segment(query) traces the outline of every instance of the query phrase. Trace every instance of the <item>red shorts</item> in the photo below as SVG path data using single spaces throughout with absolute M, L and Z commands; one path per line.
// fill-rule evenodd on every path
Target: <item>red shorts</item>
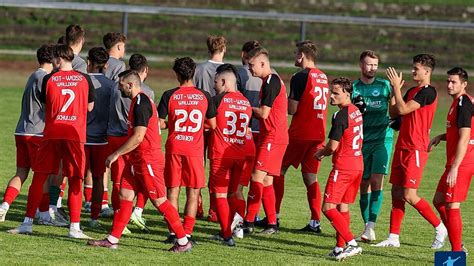
M 37 151 L 43 138 L 38 136 L 25 136 L 15 135 L 16 151 L 16 159 L 18 168 L 28 168 L 32 167 L 32 165 L 36 160 Z
M 63 176 L 80 178 L 83 179 L 85 172 L 85 157 L 84 144 L 77 141 L 57 139 L 48 139 L 41 142 L 33 169 L 36 172 L 50 174 L 58 174 L 60 164 L 62 159 L 62 168 Z
M 91 171 L 93 177 L 103 177 L 106 169 L 105 162 L 107 158 L 110 154 L 108 145 L 86 145 L 84 146 L 86 158 L 86 169 Z
M 453 187 L 449 187 L 446 182 L 448 173 L 451 168 L 446 168 L 438 184 L 437 188 L 437 192 L 443 193 L 445 202 L 451 203 L 454 202 L 462 202 L 466 200 L 470 185 L 472 177 L 474 174 L 474 164 L 469 164 L 467 165 L 461 165 L 458 170 L 458 175 L 456 179 L 456 183 Z
M 232 159 L 224 158 L 216 158 L 211 160 L 210 167 L 209 184 L 209 188 L 211 193 L 232 193 L 236 192 L 239 184 L 244 175 L 244 171 L 245 159 L 241 160 Z
M 113 163 L 111 167 L 111 180 L 115 183 L 120 183 L 122 174 L 125 166 L 125 162 L 128 158 L 128 154 L 119 157 L 116 162 Z M 128 136 L 108 136 L 108 155 L 112 154 L 114 152 L 126 142 L 128 138 Z
M 249 184 L 254 167 L 255 163 L 255 156 L 246 156 L 246 158 L 243 167 L 243 171 L 239 184 L 243 186 L 247 187 Z
M 429 156 L 428 152 L 416 150 L 409 150 L 395 149 L 393 160 L 391 168 L 390 183 L 396 185 L 406 188 L 412 188 L 417 189 L 420 185 L 422 178 L 423 170 L 425 166 Z
M 204 157 L 194 157 L 181 155 L 171 154 L 166 154 L 165 171 L 165 180 L 167 188 L 178 187 L 201 188 L 205 187 L 204 159 Z
M 258 147 L 259 143 L 259 132 L 252 132 L 252 136 L 255 146 Z
M 290 139 L 290 141 L 285 153 L 282 164 L 283 168 L 288 168 L 291 164 L 294 168 L 298 168 L 300 164 L 302 165 L 301 170 L 302 173 L 306 173 L 317 174 L 319 170 L 320 166 L 320 161 L 314 158 L 316 151 L 324 145 L 323 141 L 296 140 L 295 140 Z
M 257 148 L 257 152 L 255 160 L 255 169 L 265 172 L 271 176 L 279 176 L 281 172 L 281 168 L 283 157 L 285 153 L 287 146 L 286 144 L 279 144 L 263 143 Z
M 328 178 L 323 198 L 324 202 L 328 203 L 339 204 L 343 203 L 350 204 L 354 202 L 357 195 L 360 184 L 362 179 L 363 171 L 361 170 L 337 170 L 333 168 Z
M 147 196 L 151 199 L 157 199 L 162 198 L 167 196 L 165 183 L 163 174 L 164 172 L 164 163 L 162 158 L 160 161 L 154 162 L 146 162 L 137 165 L 133 165 L 126 163 L 123 174 L 121 182 L 121 189 L 125 189 L 132 190 L 136 193 L 140 192 Z

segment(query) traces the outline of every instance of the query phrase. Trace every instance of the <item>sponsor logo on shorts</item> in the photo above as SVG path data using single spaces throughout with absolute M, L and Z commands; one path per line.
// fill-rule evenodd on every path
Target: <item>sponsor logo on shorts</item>
M 410 182 L 414 184 L 416 184 L 416 179 L 409 179 Z
M 260 166 L 263 166 L 263 162 L 261 162 L 257 160 L 257 164 Z
M 248 198 L 252 199 L 252 201 L 255 197 L 255 195 L 248 194 Z
M 447 196 L 451 198 L 452 198 L 452 193 L 446 193 Z
M 325 197 L 328 198 L 329 198 L 330 194 L 326 193 L 324 193 Z

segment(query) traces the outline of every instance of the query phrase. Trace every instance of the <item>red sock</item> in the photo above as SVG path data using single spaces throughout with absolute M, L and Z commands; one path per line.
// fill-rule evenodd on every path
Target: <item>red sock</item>
M 64 191 L 66 187 L 67 183 L 65 180 L 61 185 L 60 187 L 61 191 L 59 196 L 62 198 L 64 195 Z
M 82 205 L 82 179 L 78 177 L 69 177 L 68 180 L 69 180 L 68 199 L 68 203 L 70 218 L 70 222 L 73 223 L 79 223 L 80 221 L 80 217 Z
M 216 203 L 216 207 L 218 219 L 221 227 L 221 233 L 225 240 L 229 238 L 233 235 L 232 234 L 230 226 L 232 217 L 231 219 L 229 211 L 229 206 L 228 202 L 226 198 L 215 198 Z
M 215 196 L 210 193 L 208 194 L 210 194 L 209 201 L 209 205 L 210 203 L 209 209 L 215 212 L 217 211 L 217 202 Z M 202 200 L 202 195 L 201 197 L 201 202 Z
M 263 190 L 263 184 L 258 182 L 251 181 L 249 190 L 248 194 L 247 205 L 247 213 L 244 219 L 248 222 L 254 222 L 255 218 L 258 213 L 259 212 L 262 198 Z
M 344 248 L 346 244 L 346 242 L 339 233 L 336 233 L 336 242 L 337 240 L 336 246 L 339 247 Z M 340 212 L 340 213 L 343 217 L 349 226 L 350 229 L 350 213 L 348 212 Z
M 401 224 L 404 217 L 405 211 L 405 201 L 401 200 L 392 200 L 392 206 L 390 220 L 390 233 L 399 235 L 400 233 Z
M 174 233 L 178 239 L 185 237 L 186 235 L 185 231 L 182 224 L 180 220 L 179 214 L 172 204 L 167 200 L 159 206 L 158 207 L 159 211 L 163 214 L 168 226 L 169 230 Z
M 263 188 L 263 194 L 262 199 L 263 205 L 267 219 L 269 225 L 276 225 L 277 223 L 277 219 L 275 207 L 275 200 L 276 202 L 275 196 L 275 192 L 272 184 Z
M 40 201 L 39 210 L 41 212 L 45 212 L 49 210 L 49 203 L 50 199 L 49 192 L 47 192 L 42 194 L 41 203 Z
M 284 194 L 284 190 L 285 176 L 283 175 L 279 175 L 281 176 L 275 176 L 273 181 L 273 185 L 275 197 L 275 207 L 276 213 L 280 213 L 281 206 Z
M 348 242 L 354 239 L 354 237 L 350 230 L 349 225 L 346 220 L 340 212 L 336 209 L 331 209 L 325 212 L 324 213 L 327 218 L 328 218 L 332 225 L 340 236 L 344 239 L 345 242 Z
M 320 187 L 318 182 L 315 182 L 308 187 L 307 188 L 307 198 L 311 212 L 311 220 L 315 220 L 320 221 L 321 205 L 321 196 Z
M 119 199 L 120 191 L 121 177 L 124 170 L 124 164 L 122 156 L 121 156 L 116 162 L 112 164 L 110 172 L 111 172 L 112 188 L 112 194 L 111 198 L 112 202 L 112 207 L 116 212 L 120 207 L 120 197 Z
M 444 203 L 439 203 L 434 205 L 440 215 L 440 217 L 444 224 L 447 226 L 448 222 L 447 217 L 447 213 L 446 208 Z
M 112 189 L 112 207 L 116 212 L 120 207 L 120 197 L 119 199 L 120 191 L 120 183 L 115 183 L 114 181 Z
M 101 205 L 108 205 L 108 200 L 109 196 L 108 194 L 108 190 L 109 189 L 105 188 L 104 189 L 102 200 Z
M 241 199 L 236 198 L 238 197 L 233 196 L 232 198 L 229 198 L 229 205 L 231 212 L 231 218 L 233 218 L 235 214 L 236 213 L 237 213 L 242 217 L 246 216 L 245 215 L 245 209 L 246 205 L 245 200 Z
M 25 216 L 30 218 L 34 218 L 36 213 L 36 210 L 39 206 L 40 202 L 42 198 L 43 190 L 43 185 L 46 180 L 47 180 L 48 176 L 48 174 L 35 172 L 33 176 L 33 179 L 28 192 L 27 208 Z
M 413 206 L 417 209 L 417 210 L 433 227 L 437 227 L 441 222 L 439 218 L 438 218 L 433 210 L 427 201 L 422 198 Z
M 14 187 L 10 186 L 8 186 L 5 192 L 3 202 L 7 202 L 10 206 L 19 194 L 19 190 Z
M 451 243 L 452 251 L 462 251 L 462 220 L 460 212 L 460 209 L 447 209 L 446 211 L 449 222 L 447 224 L 448 235 L 450 243 Z
M 144 209 L 144 208 L 146 204 L 147 199 L 148 201 L 148 196 L 141 192 L 138 192 L 137 195 L 136 205 L 135 206 L 139 208 Z
M 184 222 L 183 224 L 184 230 L 186 235 L 192 235 L 195 224 L 195 217 L 187 216 L 185 214 L 184 218 Z
M 91 202 L 92 196 L 92 185 L 84 185 L 84 198 L 85 202 Z
M 130 219 L 132 212 L 133 205 L 133 201 L 121 200 L 120 201 L 120 206 L 119 210 L 115 211 L 112 227 L 111 235 L 117 238 L 117 239 L 121 239 L 120 238 L 124 229 L 128 223 Z

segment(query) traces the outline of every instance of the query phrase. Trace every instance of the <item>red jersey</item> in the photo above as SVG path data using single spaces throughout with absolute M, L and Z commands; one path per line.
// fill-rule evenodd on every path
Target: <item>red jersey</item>
M 130 109 L 128 116 L 128 136 L 133 136 L 135 127 L 142 126 L 147 128 L 144 138 L 140 145 L 130 152 L 130 162 L 133 164 L 156 161 L 162 158 L 161 149 L 161 132 L 159 126 L 158 116 L 156 108 L 152 100 L 147 95 L 141 92 L 132 99 Z
M 64 71 L 60 70 L 49 74 L 44 77 L 41 90 L 40 101 L 45 103 L 45 118 L 44 139 L 62 139 L 82 142 L 86 142 L 86 131 L 88 107 L 88 103 L 94 102 L 94 87 L 88 75 L 74 70 Z
M 363 170 L 363 157 L 361 152 L 363 139 L 363 120 L 362 115 L 358 108 L 354 104 L 349 104 L 334 114 L 332 121 L 332 126 L 328 137 L 332 140 L 339 141 L 339 144 L 332 158 L 334 168 L 340 170 Z
M 248 157 L 255 157 L 256 155 L 256 150 L 255 143 L 253 137 L 252 131 L 250 130 L 248 130 L 246 135 L 245 138 L 246 139 L 245 144 L 245 156 Z
M 404 97 L 405 102 L 413 100 L 419 103 L 421 107 L 418 109 L 406 115 L 402 116 L 401 128 L 400 129 L 396 145 L 396 149 L 416 150 L 427 151 L 430 139 L 429 135 L 436 109 L 438 99 L 437 98 L 437 93 L 434 87 L 428 85 L 421 87 L 415 87 L 408 90 Z
M 297 109 L 293 116 L 289 130 L 289 138 L 301 140 L 324 141 L 326 133 L 326 126 L 327 108 L 329 96 L 328 80 L 326 74 L 316 68 L 306 68 L 292 76 L 290 84 L 290 94 L 289 98 L 299 102 Z
M 473 111 L 473 105 L 474 99 L 470 95 L 464 94 L 454 100 L 450 108 L 447 116 L 446 131 L 446 151 L 447 159 L 446 166 L 451 166 L 455 158 L 456 153 L 457 149 L 457 145 L 459 141 L 459 128 L 471 128 L 474 123 Z M 474 164 L 474 131 L 471 130 L 470 140 L 467 149 L 466 153 L 463 160 L 461 164 Z
M 278 76 L 274 74 L 271 74 L 263 79 L 262 87 L 260 93 L 260 106 L 264 105 L 271 108 L 269 116 L 265 119 L 259 119 L 259 126 L 260 128 L 259 143 L 288 144 L 287 105 L 286 89 L 284 84 Z
M 211 136 L 209 148 L 209 158 L 212 159 L 219 158 L 240 159 L 244 159 L 246 155 L 246 134 L 249 128 L 249 124 L 252 113 L 250 102 L 239 92 L 228 92 L 214 96 L 213 99 L 217 110 L 216 119 L 216 128 L 211 132 Z
M 166 146 L 166 153 L 173 154 L 191 156 L 198 156 L 202 157 L 204 154 L 204 118 L 209 119 L 215 117 L 216 110 L 209 94 L 206 92 L 195 87 L 179 87 L 174 89 L 166 91 L 161 98 L 158 108 L 159 117 L 164 120 L 168 115 L 168 125 L 169 131 Z

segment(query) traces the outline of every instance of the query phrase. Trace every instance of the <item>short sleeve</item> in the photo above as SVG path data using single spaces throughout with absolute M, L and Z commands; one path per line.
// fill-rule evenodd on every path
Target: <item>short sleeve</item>
M 206 118 L 209 119 L 214 118 L 216 115 L 216 107 L 212 98 L 208 92 L 203 90 L 202 90 L 207 100 L 208 104 L 206 112 Z
M 459 101 L 459 103 L 457 107 L 457 128 L 471 128 L 471 122 L 473 110 L 473 106 L 471 101 L 468 96 L 463 95 Z
M 134 106 L 133 114 L 134 114 L 133 126 L 135 127 L 139 126 L 148 127 L 149 121 L 153 114 L 152 105 L 150 100 L 146 95 L 142 94 L 139 94 L 135 97 L 138 97 L 137 101 Z
M 279 94 L 281 89 L 281 84 L 280 80 L 277 75 L 272 74 L 271 75 L 263 85 L 262 88 L 262 92 L 261 105 L 266 105 L 264 106 L 272 107 L 273 104 L 275 100 Z
M 344 132 L 348 127 L 348 108 L 346 107 L 339 111 L 339 112 L 335 113 L 332 119 L 332 126 L 328 136 L 330 140 L 340 141 L 344 133 Z
M 93 84 L 88 74 L 83 74 L 86 79 L 88 83 L 89 88 L 88 93 L 88 103 L 94 102 L 95 100 L 95 89 Z
M 49 78 L 52 76 L 52 73 L 43 77 L 43 79 L 41 85 L 41 89 L 39 93 L 39 99 L 41 103 L 46 103 L 46 89 Z
M 436 89 L 435 88 L 431 86 L 427 86 L 419 91 L 415 96 L 413 99 L 415 101 L 420 104 L 421 107 L 432 104 L 436 99 L 437 95 Z
M 291 79 L 290 82 L 290 91 L 289 96 L 288 98 L 299 102 L 306 88 L 306 83 L 307 85 L 309 71 L 308 69 L 304 69 L 304 70 L 294 74 Z
M 174 90 L 167 90 L 169 91 L 165 91 L 162 96 L 158 105 L 157 109 L 159 117 L 160 118 L 165 120 L 168 115 L 168 111 L 169 101 Z

